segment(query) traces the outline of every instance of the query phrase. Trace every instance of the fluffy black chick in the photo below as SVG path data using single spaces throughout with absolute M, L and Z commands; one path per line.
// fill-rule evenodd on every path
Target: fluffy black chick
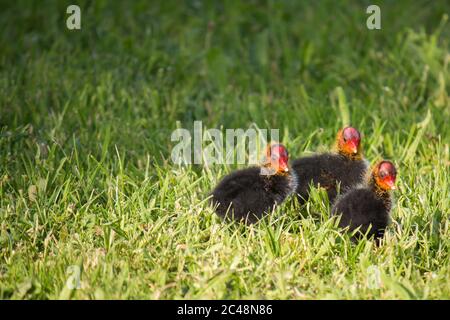
M 338 184 L 342 193 L 352 187 L 364 181 L 364 177 L 368 168 L 368 163 L 363 157 L 361 149 L 361 136 L 358 130 L 352 127 L 347 127 L 338 131 L 336 146 L 338 152 L 330 153 L 326 153 L 300 158 L 293 161 L 292 166 L 292 170 L 297 174 L 298 182 L 296 192 L 299 203 L 303 203 L 309 199 L 310 186 L 318 187 L 319 186 L 325 189 L 328 195 L 329 201 L 332 205 L 338 193 Z
M 288 153 L 285 147 L 280 144 L 272 144 L 267 147 L 265 163 L 260 167 L 253 167 L 236 171 L 224 177 L 212 192 L 212 203 L 216 208 L 216 212 L 220 217 L 243 221 L 248 224 L 255 223 L 264 216 L 270 213 L 274 208 L 285 200 L 287 196 L 294 192 L 296 185 L 296 178 L 293 172 L 288 168 Z
M 354 239 L 355 240 L 366 234 L 370 237 L 374 237 L 378 242 L 384 235 L 385 230 L 390 221 L 390 212 L 392 205 L 390 190 L 395 190 L 396 170 L 391 161 L 380 161 L 373 169 L 366 183 L 347 192 L 338 198 L 332 209 L 332 215 L 341 215 L 340 219 L 339 226 L 343 228 L 348 227 L 348 231 L 353 231 L 358 228 L 360 228 Z

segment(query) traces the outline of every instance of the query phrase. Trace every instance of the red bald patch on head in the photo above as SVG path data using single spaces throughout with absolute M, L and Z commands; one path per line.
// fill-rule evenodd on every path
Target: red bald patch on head
M 286 158 L 284 159 L 288 160 L 288 152 L 286 148 L 281 144 L 273 144 L 270 149 L 271 151 L 271 155 L 276 155 L 281 158 Z
M 393 163 L 389 161 L 382 161 L 379 165 L 379 173 L 387 174 L 391 175 L 396 176 L 396 171 L 395 167 Z
M 358 130 L 352 127 L 347 127 L 343 129 L 343 137 L 345 141 L 353 140 L 354 141 L 358 141 L 358 144 L 361 139 L 361 136 Z

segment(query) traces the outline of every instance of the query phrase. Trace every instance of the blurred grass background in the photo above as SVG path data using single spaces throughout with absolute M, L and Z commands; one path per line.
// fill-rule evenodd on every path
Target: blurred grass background
M 383 29 L 370 31 L 366 27 L 368 1 L 227 1 L 223 3 L 212 1 L 77 1 L 82 13 L 81 31 L 66 30 L 67 6 L 74 1 L 0 1 L 0 298 L 435 298 L 450 298 L 449 242 L 450 120 L 449 1 L 379 1 Z M 247 128 L 254 123 L 261 128 L 278 128 L 292 156 L 328 148 L 346 118 L 363 132 L 365 153 L 371 162 L 382 157 L 393 159 L 399 167 L 400 180 L 393 226 L 385 247 L 374 249 L 369 241 L 353 247 L 328 221 L 328 204 L 319 193 L 305 208 L 289 201 L 264 223 L 250 228 L 222 224 L 204 202 L 205 195 L 230 168 L 225 166 L 203 167 L 177 167 L 170 162 L 170 134 L 178 125 L 189 129 L 197 119 L 209 128 Z M 68 265 L 82 266 L 83 290 L 68 290 L 65 284 Z M 372 263 L 382 270 L 384 287 L 374 290 L 363 285 L 367 269 Z

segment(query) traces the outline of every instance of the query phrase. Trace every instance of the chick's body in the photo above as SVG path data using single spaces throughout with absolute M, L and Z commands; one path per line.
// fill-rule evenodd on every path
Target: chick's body
M 212 192 L 212 203 L 217 206 L 216 211 L 218 215 L 224 218 L 229 216 L 235 220 L 244 220 L 248 223 L 253 223 L 267 214 L 271 212 L 276 205 L 281 203 L 286 197 L 294 191 L 295 187 L 295 178 L 289 173 L 282 175 L 277 174 L 271 175 L 262 175 L 260 167 L 254 167 L 237 171 L 225 177 Z
M 350 232 L 360 227 L 360 232 L 364 235 L 369 229 L 371 230 L 367 233 L 368 237 L 374 236 L 376 239 L 383 238 L 385 230 L 390 221 L 391 199 L 390 195 L 386 193 L 380 194 L 377 193 L 369 187 L 362 187 L 354 189 L 339 197 L 332 209 L 332 214 L 335 215 L 340 214 L 341 216 L 339 226 L 343 228 L 348 227 Z
M 332 215 L 340 215 L 339 226 L 343 228 L 348 227 L 348 231 L 351 232 L 358 228 L 360 232 L 355 235 L 354 240 L 359 238 L 364 234 L 371 238 L 373 235 L 376 240 L 380 240 L 384 235 L 385 230 L 390 222 L 390 213 L 392 205 L 392 201 L 390 191 L 395 189 L 396 171 L 395 167 L 391 161 L 380 161 L 373 169 L 366 182 L 355 188 L 350 190 L 346 193 L 338 198 L 332 209 Z
M 317 155 L 301 158 L 294 161 L 292 167 L 298 178 L 298 184 L 295 192 L 300 203 L 304 203 L 309 197 L 310 185 L 323 187 L 326 190 L 330 203 L 333 203 L 338 193 L 338 189 L 342 193 L 348 189 L 362 182 L 368 167 L 368 162 L 364 159 L 352 159 L 341 154 L 325 153 Z

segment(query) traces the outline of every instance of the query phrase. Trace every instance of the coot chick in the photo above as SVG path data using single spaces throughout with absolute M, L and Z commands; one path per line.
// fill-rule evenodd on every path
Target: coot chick
M 318 187 L 319 186 L 325 189 L 328 195 L 329 203 L 333 203 L 338 193 L 338 184 L 342 194 L 346 190 L 364 181 L 364 177 L 368 167 L 368 163 L 363 157 L 361 149 L 361 136 L 358 130 L 352 127 L 346 127 L 338 131 L 336 142 L 336 146 L 337 152 L 319 154 L 297 159 L 292 163 L 292 169 L 297 174 L 298 182 L 296 192 L 298 200 L 302 204 L 309 199 L 310 186 Z
M 288 165 L 288 153 L 285 147 L 280 144 L 271 144 L 267 146 L 264 164 L 260 167 L 252 167 L 245 169 L 236 171 L 224 177 L 212 193 L 212 202 L 216 207 L 216 213 L 223 218 L 230 218 L 239 221 L 243 221 L 248 224 L 254 223 L 271 212 L 275 206 L 283 202 L 287 196 L 294 192 L 296 185 L 296 177 Z
M 390 190 L 395 190 L 396 170 L 392 162 L 388 161 L 380 161 L 373 169 L 369 177 L 367 182 L 349 191 L 338 198 L 332 209 L 332 215 L 341 215 L 339 226 L 343 228 L 349 227 L 348 231 L 353 231 L 360 226 L 359 232 L 353 240 L 361 238 L 366 232 L 369 237 L 374 237 L 378 242 L 384 235 L 385 229 L 390 221 L 390 212 L 392 205 Z

